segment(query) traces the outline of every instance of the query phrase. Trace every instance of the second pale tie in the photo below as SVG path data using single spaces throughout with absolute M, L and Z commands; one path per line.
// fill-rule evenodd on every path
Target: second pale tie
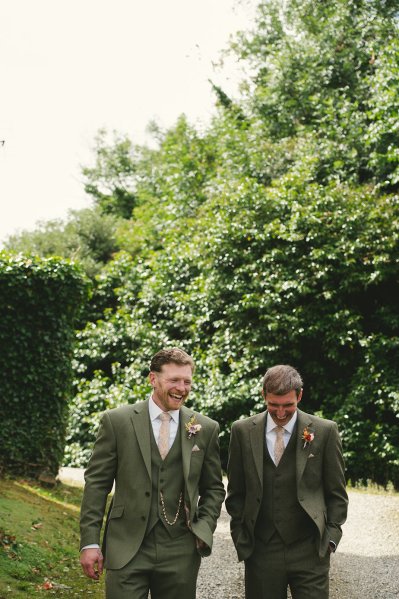
M 284 442 L 284 428 L 280 426 L 276 426 L 278 427 L 275 427 L 276 435 L 276 439 L 274 449 L 274 455 L 276 467 L 278 465 L 280 461 L 285 449 Z
M 161 420 L 161 424 L 159 433 L 158 444 L 159 451 L 162 459 L 164 460 L 169 450 L 169 445 L 170 425 L 171 415 L 167 412 L 163 412 L 158 416 Z

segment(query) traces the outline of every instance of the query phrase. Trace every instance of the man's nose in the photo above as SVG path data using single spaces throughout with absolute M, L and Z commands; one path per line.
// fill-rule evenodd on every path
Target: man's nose
M 185 386 L 184 381 L 179 381 L 176 383 L 176 387 L 179 391 L 184 392 L 185 388 Z

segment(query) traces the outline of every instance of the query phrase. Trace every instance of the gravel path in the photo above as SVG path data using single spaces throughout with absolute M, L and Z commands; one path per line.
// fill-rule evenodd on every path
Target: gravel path
M 330 599 L 399 599 L 399 495 L 375 494 L 351 491 L 349 495 L 349 510 L 348 519 L 343 528 L 343 537 L 336 554 L 332 555 L 330 579 Z M 197 599 L 244 599 L 243 574 L 243 565 L 238 563 L 229 532 L 228 515 L 223 511 L 216 530 L 213 553 L 209 558 L 203 558 L 199 576 Z
M 350 491 L 348 519 L 343 528 L 343 537 L 336 553 L 332 556 L 330 579 L 330 599 L 399 599 L 399 495 L 378 494 Z M 243 564 L 238 562 L 229 531 L 229 518 L 223 508 L 216 530 L 212 555 L 202 560 L 198 583 L 197 599 L 244 599 L 243 574 Z M 63 468 L 59 478 L 65 483 L 81 485 L 83 477 L 79 469 Z

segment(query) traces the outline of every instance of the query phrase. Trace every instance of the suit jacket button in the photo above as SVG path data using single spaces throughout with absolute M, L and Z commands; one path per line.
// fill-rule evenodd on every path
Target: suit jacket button
M 148 491 L 146 491 L 145 494 L 148 498 L 150 496 L 150 492 Z
M 146 518 L 145 517 L 145 516 L 142 516 L 141 518 L 144 522 Z

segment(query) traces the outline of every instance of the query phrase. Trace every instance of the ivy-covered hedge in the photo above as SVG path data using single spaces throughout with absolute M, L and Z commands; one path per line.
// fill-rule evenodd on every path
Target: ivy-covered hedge
M 74 324 L 80 308 L 88 293 L 88 284 L 80 269 L 69 261 L 57 258 L 43 259 L 33 256 L 0 252 L 0 424 L 0 472 L 38 476 L 44 471 L 55 475 L 63 456 L 66 420 L 71 378 L 71 355 L 74 338 Z

